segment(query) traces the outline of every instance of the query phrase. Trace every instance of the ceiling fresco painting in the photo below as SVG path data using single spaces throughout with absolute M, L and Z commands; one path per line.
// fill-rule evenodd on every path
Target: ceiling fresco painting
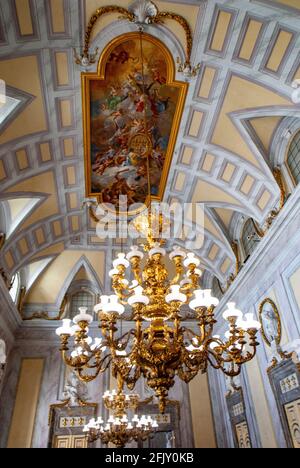
M 173 80 L 175 66 L 169 52 L 159 41 L 148 35 L 132 33 L 120 37 L 110 45 L 100 58 L 99 67 L 99 76 L 83 74 L 83 90 L 85 102 L 86 168 L 87 196 L 97 196 L 102 202 L 118 205 L 120 195 L 126 195 L 129 205 L 145 202 L 148 194 L 147 165 L 148 156 L 151 174 L 151 191 L 154 198 L 162 195 L 172 156 L 186 92 L 188 85 Z M 100 76 L 104 72 L 105 79 Z

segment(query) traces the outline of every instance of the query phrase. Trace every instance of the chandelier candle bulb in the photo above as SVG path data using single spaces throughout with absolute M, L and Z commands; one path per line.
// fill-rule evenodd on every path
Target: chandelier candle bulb
M 181 293 L 180 290 L 180 286 L 178 285 L 174 285 L 172 286 L 171 287 L 171 293 L 166 296 L 166 302 L 169 304 L 173 302 L 185 303 L 187 301 L 187 297 L 186 295 Z
M 184 261 L 184 266 L 187 268 L 191 266 L 195 266 L 197 268 L 200 264 L 200 260 L 197 258 L 196 258 L 194 253 L 189 253 L 188 252 L 187 257 Z
M 118 302 L 118 296 L 114 295 L 113 295 L 109 297 L 109 299 L 108 303 L 104 304 L 102 309 L 104 313 L 116 313 L 120 315 L 121 315 L 124 313 L 125 309 L 123 305 Z
M 99 304 L 97 304 L 94 308 L 94 312 L 97 313 L 101 312 L 103 310 L 103 306 L 108 304 L 109 302 L 109 298 L 110 300 L 109 296 L 101 296 L 101 300 Z
M 140 251 L 139 250 L 137 246 L 132 246 L 131 249 L 131 251 L 127 254 L 126 259 L 130 261 L 135 258 L 137 258 L 141 260 L 144 258 L 144 254 Z
M 113 266 L 115 269 L 120 266 L 122 266 L 127 269 L 129 266 L 130 265 L 127 259 L 126 260 L 126 255 L 124 253 L 120 253 L 119 252 L 118 257 L 113 263 Z
M 80 314 L 74 317 L 73 321 L 75 324 L 79 324 L 81 322 L 85 322 L 89 324 L 93 322 L 93 317 L 89 314 L 87 312 L 87 308 L 85 307 L 80 307 L 79 310 Z
M 246 329 L 249 330 L 255 330 L 257 331 L 261 329 L 261 323 L 254 319 L 254 314 L 252 313 L 247 313 L 249 314 L 245 314 L 246 319 L 245 324 Z
M 115 268 L 109 271 L 109 277 L 112 278 L 115 276 L 119 275 L 119 270 Z
M 75 332 L 73 327 L 71 327 L 71 324 L 72 320 L 70 319 L 65 319 L 61 321 L 63 323 L 62 327 L 57 328 L 56 332 L 57 336 L 61 336 L 64 335 L 73 336 Z
M 162 248 L 158 246 L 156 247 L 155 247 L 149 251 L 149 256 L 150 258 L 156 255 L 159 255 L 163 257 L 167 254 L 166 253 L 165 249 Z
M 179 257 L 183 259 L 187 258 L 186 257 L 186 253 L 178 246 L 174 246 L 176 247 L 173 247 L 173 251 L 169 256 L 170 259 L 172 260 Z
M 242 319 L 243 315 L 241 311 L 237 309 L 236 308 L 236 304 L 232 302 L 227 304 L 228 309 L 223 313 L 223 318 L 227 321 Z
M 150 302 L 148 297 L 142 294 L 144 292 L 142 287 L 139 286 L 134 289 L 134 295 L 128 298 L 128 304 L 131 306 L 138 304 L 148 305 L 149 303 Z
M 195 299 L 190 302 L 189 307 L 193 310 L 197 310 L 195 309 L 199 308 L 203 307 L 204 295 L 204 294 L 203 290 L 196 290 L 194 291 Z
M 219 300 L 211 295 L 211 290 L 209 289 L 203 291 L 203 306 L 209 308 L 212 306 L 217 307 L 219 303 Z

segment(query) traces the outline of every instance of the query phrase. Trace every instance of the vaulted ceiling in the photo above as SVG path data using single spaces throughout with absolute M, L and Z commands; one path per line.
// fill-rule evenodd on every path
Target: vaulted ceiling
M 99 239 L 95 232 L 95 225 L 82 205 L 85 196 L 80 71 L 73 61 L 73 47 L 79 48 L 82 44 L 85 27 L 96 7 L 112 4 L 128 7 L 129 0 L 2 0 L 0 6 L 0 78 L 6 82 L 8 96 L 18 100 L 17 106 L 6 121 L 0 125 L 0 230 L 6 233 L 7 239 L 0 258 L 1 266 L 11 274 L 17 271 L 26 271 L 29 291 L 26 301 L 34 311 L 42 305 L 57 307 L 72 278 L 84 268 L 103 289 L 110 290 L 108 271 L 115 252 L 120 248 L 118 242 Z M 182 15 L 189 21 L 194 35 L 193 62 L 201 64 L 199 77 L 190 83 L 188 97 L 168 180 L 164 201 L 205 202 L 205 232 L 203 244 L 197 252 L 207 273 L 206 282 L 216 275 L 223 285 L 235 270 L 236 258 L 231 245 L 235 238 L 235 227 L 240 215 L 253 218 L 261 225 L 280 199 L 280 191 L 272 172 L 274 156 L 271 149 L 274 136 L 286 118 L 296 116 L 300 109 L 291 103 L 291 82 L 300 76 L 300 0 L 207 0 L 156 1 L 160 11 L 168 10 Z M 102 48 L 116 35 L 135 30 L 135 26 L 119 19 L 117 15 L 107 15 L 97 26 L 92 45 Z M 166 41 L 174 53 L 183 51 L 184 35 L 176 23 L 167 21 L 164 25 L 150 27 L 149 32 Z

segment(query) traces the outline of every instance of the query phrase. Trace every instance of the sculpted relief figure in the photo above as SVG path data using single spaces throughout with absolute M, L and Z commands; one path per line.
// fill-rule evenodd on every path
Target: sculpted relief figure
M 77 406 L 80 404 L 80 400 L 85 402 L 88 398 L 88 393 L 86 387 L 86 385 L 78 379 L 76 375 L 72 372 L 69 377 L 65 386 L 63 396 L 65 400 L 69 400 L 69 405 L 72 406 Z

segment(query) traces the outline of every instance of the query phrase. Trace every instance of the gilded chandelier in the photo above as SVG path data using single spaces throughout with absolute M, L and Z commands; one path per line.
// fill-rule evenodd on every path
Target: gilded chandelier
M 229 303 L 228 308 L 223 315 L 229 326 L 224 339 L 214 333 L 216 321 L 213 313 L 219 301 L 211 296 L 211 291 L 200 289 L 201 272 L 199 268 L 200 260 L 192 253 L 186 253 L 179 247 L 174 247 L 169 257 L 174 266 L 175 273 L 172 279 L 164 261 L 166 254 L 162 241 L 153 238 L 150 230 L 147 242 L 142 251 L 135 245 L 128 254 L 120 253 L 114 262 L 110 274 L 115 295 L 101 297 L 101 302 L 94 309 L 98 316 L 102 337 L 94 340 L 88 336 L 89 326 L 94 318 L 82 308 L 79 315 L 74 318 L 74 326 L 70 320 L 64 320 L 63 326 L 56 331 L 61 338 L 61 351 L 65 363 L 76 371 L 80 379 L 86 382 L 92 381 L 112 364 L 113 376 L 124 379 L 129 389 L 133 389 L 137 381 L 143 376 L 159 400 L 161 413 L 165 411 L 166 401 L 170 389 L 174 384 L 176 375 L 186 383 L 190 382 L 199 372 L 206 373 L 209 364 L 216 369 L 221 369 L 227 376 L 235 376 L 240 373 L 242 365 L 254 357 L 258 343 L 256 339 L 257 332 L 260 328 L 260 323 L 253 318 L 253 314 L 247 314 L 244 321 L 242 312 L 236 309 L 234 303 Z M 117 336 L 118 329 L 117 323 L 127 309 L 131 313 L 130 320 L 134 322 L 134 328 L 120 337 Z M 181 311 L 187 305 L 191 309 L 195 323 L 195 329 L 185 327 Z M 125 277 L 130 268 L 134 279 L 132 283 Z M 69 350 L 71 336 L 75 336 L 71 352 Z
M 87 434 L 88 441 L 91 443 L 99 439 L 106 445 L 113 443 L 116 447 L 121 448 L 133 441 L 145 441 L 153 434 L 158 427 L 158 423 L 149 416 L 145 416 L 139 417 L 136 413 L 131 420 L 128 416 L 128 411 L 135 411 L 139 403 L 139 396 L 135 394 L 127 395 L 123 392 L 123 383 L 119 386 L 118 391 L 114 390 L 111 392 L 107 391 L 103 397 L 104 406 L 112 413 L 106 423 L 101 417 L 97 419 L 91 419 L 89 423 L 84 427 L 83 432 Z
M 110 272 L 114 296 L 102 296 L 101 301 L 94 310 L 98 317 L 102 336 L 93 340 L 88 334 L 93 317 L 83 308 L 73 321 L 66 319 L 57 333 L 61 338 L 61 351 L 65 363 L 74 369 L 80 379 L 86 382 L 92 381 L 112 364 L 112 373 L 117 379 L 121 378 L 131 390 L 142 376 L 158 398 L 161 412 L 165 411 L 167 397 L 170 389 L 174 385 L 176 375 L 186 383 L 190 382 L 199 372 L 206 373 L 208 364 L 232 377 L 240 373 L 242 365 L 254 357 L 258 343 L 256 339 L 257 332 L 260 328 L 260 323 L 255 321 L 252 314 L 246 314 L 246 321 L 233 302 L 228 305 L 228 310 L 222 315 L 229 324 L 229 329 L 224 339 L 214 334 L 215 320 L 214 311 L 219 301 L 211 296 L 211 290 L 202 290 L 200 286 L 201 271 L 199 268 L 200 262 L 193 252 L 187 253 L 179 247 L 174 247 L 169 256 L 174 274 L 170 273 L 165 261 L 166 253 L 161 234 L 164 229 L 164 218 L 155 216 L 151 211 L 151 194 L 150 161 L 152 150 L 152 141 L 149 136 L 146 109 L 144 109 L 144 130 L 132 139 L 131 144 L 145 164 L 148 181 L 148 198 L 150 202 L 150 213 L 147 217 L 142 215 L 135 220 L 136 230 L 146 235 L 147 243 L 141 247 L 133 246 L 128 254 L 120 253 L 113 263 L 113 268 Z M 126 311 L 130 315 L 129 320 L 134 323 L 134 327 L 122 336 L 118 336 L 118 322 Z M 188 307 L 192 312 L 192 319 L 195 323 L 193 329 L 184 326 L 183 309 Z M 146 89 L 144 69 L 143 36 L 141 31 L 140 38 L 143 89 Z M 74 341 L 70 351 L 70 339 L 73 335 Z

